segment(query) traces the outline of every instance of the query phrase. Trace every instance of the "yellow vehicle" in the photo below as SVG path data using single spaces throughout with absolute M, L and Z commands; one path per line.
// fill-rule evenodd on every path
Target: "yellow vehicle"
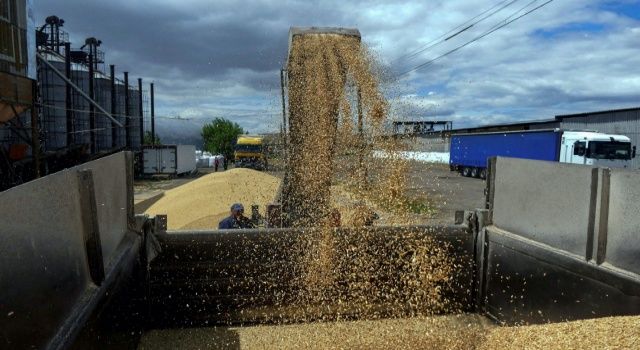
M 234 149 L 235 167 L 252 168 L 258 170 L 267 170 L 267 149 L 263 142 L 263 138 L 258 136 L 239 136 Z

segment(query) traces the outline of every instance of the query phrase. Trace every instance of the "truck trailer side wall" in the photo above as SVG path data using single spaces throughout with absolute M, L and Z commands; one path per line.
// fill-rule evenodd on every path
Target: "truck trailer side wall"
M 192 172 L 196 170 L 195 145 L 163 145 L 161 146 L 143 146 L 143 152 L 144 174 L 148 175 L 161 174 L 171 174 L 178 175 Z
M 450 155 L 450 165 L 457 168 L 462 167 L 467 167 L 486 168 L 487 164 L 487 160 L 491 157 L 500 156 L 535 160 L 558 161 L 561 132 L 550 130 L 544 131 L 534 131 L 478 134 L 460 135 L 455 135 L 451 137 Z

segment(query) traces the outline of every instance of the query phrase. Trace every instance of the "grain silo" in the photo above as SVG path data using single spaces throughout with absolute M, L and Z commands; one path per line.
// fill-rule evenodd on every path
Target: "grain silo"
M 88 147 L 87 152 L 90 150 L 91 142 L 90 103 L 79 92 L 74 89 L 71 95 L 72 99 L 71 107 L 74 113 L 73 124 L 73 139 L 75 145 L 85 145 Z M 72 56 L 71 79 L 78 88 L 82 90 L 85 94 L 89 94 L 89 69 L 84 63 L 86 60 L 86 53 L 81 51 L 73 51 Z
M 97 111 L 95 112 L 96 124 L 96 152 L 103 152 L 108 151 L 114 148 L 112 144 L 112 133 L 115 131 L 110 118 L 102 112 Z M 113 114 L 114 113 L 111 109 L 111 81 L 109 77 L 101 72 L 96 72 L 94 75 L 95 92 L 96 102 L 104 109 Z
M 142 141 L 140 137 L 140 108 L 139 104 L 140 100 L 139 92 L 136 90 L 130 87 L 128 91 L 129 91 L 129 99 L 130 103 L 129 116 L 129 126 L 131 145 L 132 150 L 141 150 Z
M 121 80 L 116 80 L 115 88 L 116 94 L 116 98 L 117 114 L 116 119 L 123 125 L 114 129 L 116 132 L 116 142 L 115 147 L 119 148 L 123 148 L 127 146 L 127 132 L 126 134 L 127 119 L 125 115 L 126 111 L 125 107 L 125 94 L 126 90 L 124 84 Z
M 43 140 L 42 149 L 45 151 L 57 151 L 68 146 L 67 132 L 73 132 L 67 129 L 66 92 L 66 84 L 63 79 L 58 76 L 49 65 L 41 64 L 38 70 L 38 80 L 40 83 L 40 90 L 42 107 L 41 112 L 40 128 L 43 135 Z M 65 58 L 54 52 L 43 52 L 42 55 L 54 68 L 61 72 L 65 72 Z

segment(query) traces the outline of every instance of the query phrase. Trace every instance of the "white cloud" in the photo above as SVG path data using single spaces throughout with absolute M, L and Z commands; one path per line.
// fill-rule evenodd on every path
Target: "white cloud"
M 60 13 L 76 41 L 91 35 L 106 39 L 107 59 L 157 85 L 157 114 L 187 116 L 204 119 L 220 116 L 233 118 L 247 128 L 254 130 L 278 130 L 280 110 L 279 69 L 286 54 L 288 26 L 315 25 L 358 27 L 366 44 L 394 71 L 405 71 L 468 41 L 528 2 L 521 0 L 504 11 L 450 40 L 407 61 L 393 61 L 400 56 L 416 50 L 460 24 L 496 4 L 497 0 L 415 1 L 251 1 L 240 4 L 234 1 L 185 0 L 90 2 L 68 0 L 64 5 L 52 0 L 42 1 L 37 6 L 54 9 L 68 8 L 67 13 Z M 392 103 L 393 118 L 425 117 L 452 120 L 459 126 L 533 118 L 548 118 L 558 114 L 636 106 L 640 98 L 639 57 L 637 50 L 640 22 L 615 11 L 600 9 L 607 1 L 564 0 L 554 2 L 421 70 L 411 73 L 408 79 L 383 86 Z

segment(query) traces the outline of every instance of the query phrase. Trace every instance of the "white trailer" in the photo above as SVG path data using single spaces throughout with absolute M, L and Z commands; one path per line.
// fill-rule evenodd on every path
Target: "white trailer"
M 177 175 L 194 172 L 196 169 L 196 163 L 195 154 L 196 150 L 194 145 L 163 145 L 159 146 L 143 146 L 143 162 L 144 166 L 143 171 L 145 175 L 154 175 L 158 174 Z

